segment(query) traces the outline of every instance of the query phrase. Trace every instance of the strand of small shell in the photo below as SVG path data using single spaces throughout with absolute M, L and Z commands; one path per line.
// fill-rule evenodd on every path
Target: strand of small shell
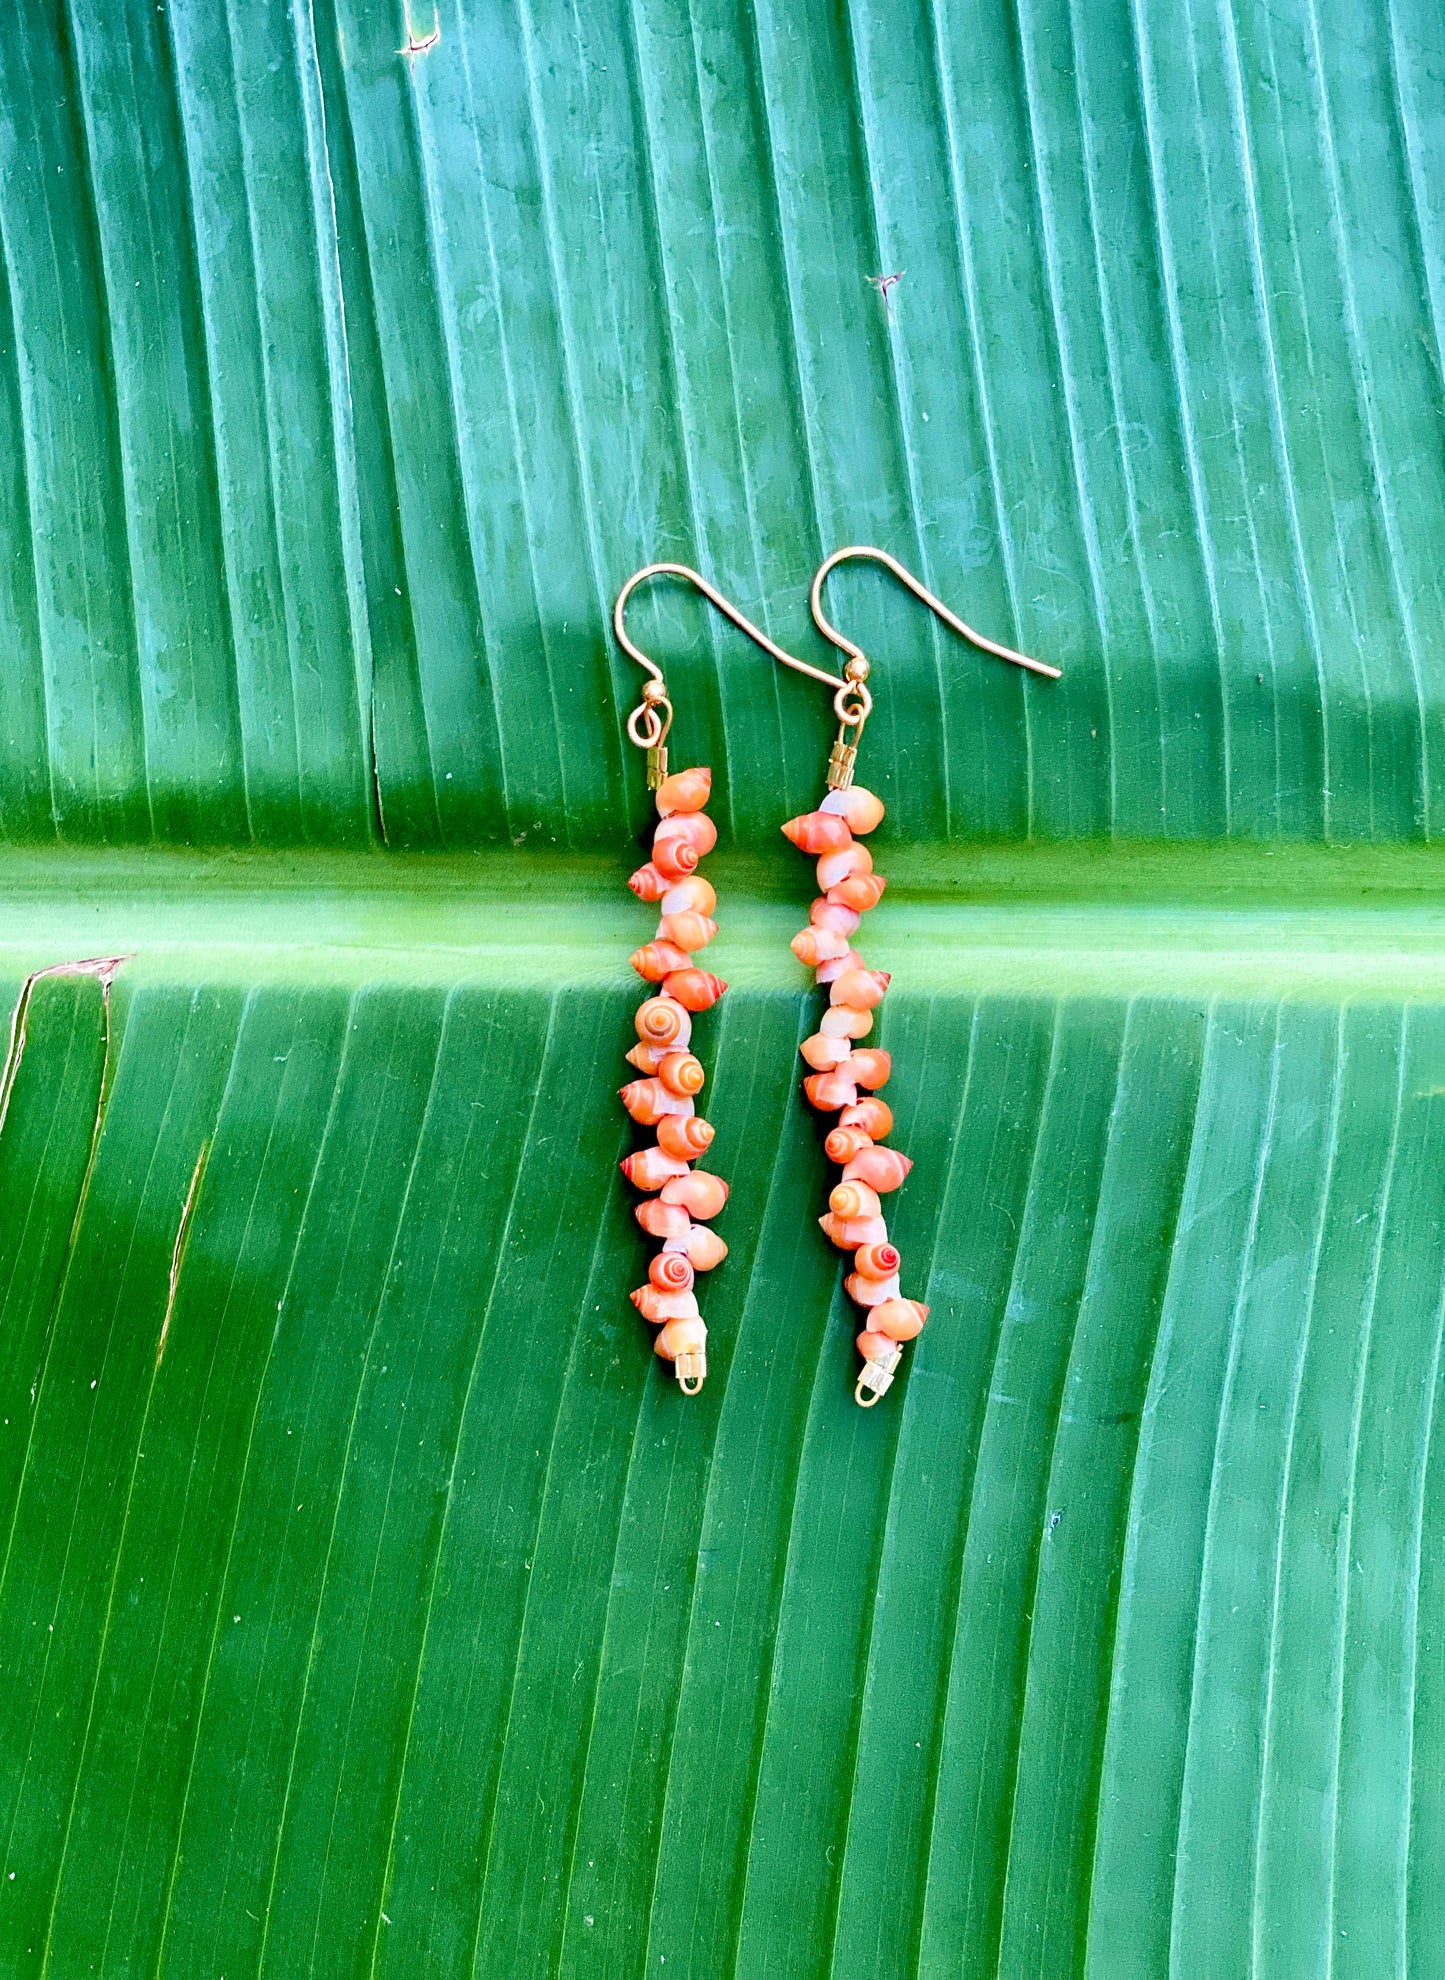
M 646 983 L 659 986 L 636 1011 L 638 1043 L 625 1057 L 643 1076 L 620 1089 L 621 1100 L 634 1121 L 656 1131 L 656 1143 L 627 1156 L 620 1165 L 629 1182 L 649 1196 L 634 1212 L 645 1232 L 662 1240 L 662 1250 L 651 1260 L 648 1282 L 630 1294 L 646 1321 L 660 1326 L 654 1351 L 671 1364 L 684 1394 L 696 1394 L 706 1377 L 706 1330 L 694 1291 L 695 1273 L 713 1269 L 728 1252 L 725 1242 L 705 1226 L 727 1202 L 728 1184 L 692 1163 L 710 1146 L 716 1130 L 694 1110 L 706 1077 L 702 1065 L 689 1049 L 692 1015 L 710 1009 L 728 987 L 721 979 L 695 966 L 692 958 L 716 936 L 715 891 L 695 869 L 716 842 L 716 828 L 703 811 L 711 789 L 711 770 L 695 767 L 665 778 L 655 792 L 658 814 L 650 861 L 631 875 L 628 885 L 641 900 L 658 903 L 662 914 L 655 939 L 632 954 L 631 963 Z
M 816 856 L 820 896 L 812 903 L 809 926 L 792 939 L 793 952 L 829 990 L 829 1006 L 816 1033 L 799 1048 L 812 1073 L 804 1080 L 805 1095 L 816 1110 L 840 1114 L 825 1143 L 826 1154 L 843 1172 L 820 1223 L 832 1243 L 854 1254 L 845 1289 L 867 1317 L 855 1343 L 865 1362 L 855 1387 L 855 1400 L 869 1408 L 889 1389 L 898 1367 L 903 1343 L 916 1337 L 927 1319 L 928 1306 L 900 1294 L 901 1256 L 889 1240 L 880 1198 L 900 1186 L 912 1166 L 910 1158 L 881 1144 L 893 1129 L 892 1112 L 876 1093 L 891 1076 L 890 1054 L 863 1044 L 890 981 L 889 974 L 869 969 L 851 942 L 865 912 L 877 904 L 886 885 L 858 837 L 871 832 L 885 816 L 882 801 L 859 786 L 829 791 L 817 810 L 786 822 L 782 832 L 803 852 Z

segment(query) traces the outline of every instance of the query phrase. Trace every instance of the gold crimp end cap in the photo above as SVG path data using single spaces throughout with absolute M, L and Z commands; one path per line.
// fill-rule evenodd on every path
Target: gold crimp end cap
M 660 743 L 647 748 L 647 784 L 649 790 L 656 791 L 668 777 L 668 752 L 666 744 Z
M 856 745 L 845 744 L 840 737 L 834 744 L 830 753 L 827 776 L 827 785 L 830 790 L 846 790 L 852 785 L 857 753 Z
M 861 1408 L 873 1407 L 887 1392 L 893 1381 L 901 1360 L 901 1347 L 895 1344 L 888 1358 L 871 1359 L 866 1362 L 855 1385 L 855 1400 Z
M 674 1363 L 674 1370 L 679 1384 L 684 1394 L 693 1395 L 699 1392 L 706 1378 L 707 1368 L 705 1349 L 678 1354 Z

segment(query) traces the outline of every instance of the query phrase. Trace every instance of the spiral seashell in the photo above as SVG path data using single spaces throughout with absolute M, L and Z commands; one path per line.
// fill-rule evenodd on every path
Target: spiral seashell
M 848 1180 L 837 1183 L 829 1194 L 829 1207 L 834 1215 L 843 1221 L 881 1215 L 881 1203 L 877 1193 L 864 1183 Z
M 820 805 L 821 811 L 841 816 L 854 834 L 864 835 L 875 829 L 885 815 L 885 806 L 875 795 L 860 786 L 854 785 L 845 790 L 830 792 Z
M 683 1179 L 687 1172 L 688 1164 L 668 1156 L 659 1147 L 651 1147 L 636 1152 L 623 1159 L 618 1165 L 626 1177 L 637 1188 L 650 1192 L 660 1190 L 669 1182 Z
M 670 1318 L 654 1344 L 655 1352 L 669 1362 L 689 1353 L 700 1353 L 706 1346 L 706 1328 L 699 1316 Z
M 692 1099 L 672 1093 L 656 1076 L 628 1083 L 618 1091 L 626 1112 L 642 1126 L 655 1126 L 668 1116 L 691 1113 L 693 1105 Z
M 913 1166 L 911 1158 L 892 1148 L 867 1147 L 848 1160 L 844 1170 L 844 1180 L 861 1180 L 882 1194 L 899 1188 Z M 663 1141 L 663 1125 L 659 1124 L 659 1142 Z
M 797 959 L 807 967 L 815 967 L 819 964 L 845 956 L 849 951 L 849 943 L 846 936 L 825 928 L 820 928 L 810 925 L 793 937 L 790 946 Z
M 896 1275 L 884 1280 L 874 1280 L 855 1272 L 846 1276 L 844 1280 L 844 1289 L 856 1304 L 866 1307 L 874 1307 L 899 1296 L 899 1281 Z
M 661 818 L 677 813 L 697 812 L 707 804 L 711 787 L 711 769 L 704 766 L 676 772 L 662 781 L 655 794 L 656 807 Z
M 659 870 L 666 871 L 666 864 L 662 856 L 664 849 L 681 844 L 691 844 L 700 860 L 714 849 L 717 841 L 717 828 L 711 819 L 699 812 L 675 814 L 663 819 L 655 829 L 653 839 L 653 859 Z
M 715 1130 L 712 1124 L 698 1116 L 685 1117 L 675 1114 L 656 1122 L 658 1143 L 666 1153 L 690 1163 L 706 1152 L 714 1138 Z
M 849 844 L 852 836 L 849 826 L 842 817 L 822 811 L 815 811 L 790 819 L 781 828 L 783 834 L 800 850 L 808 854 L 816 855 L 841 849 Z
M 663 982 L 664 991 L 691 1012 L 697 1013 L 709 1009 L 727 990 L 727 983 L 715 974 L 696 968 L 690 967 L 672 972 Z
M 670 1242 L 685 1241 L 692 1226 L 686 1210 L 679 1206 L 662 1202 L 659 1198 L 650 1198 L 636 1206 L 634 1213 L 637 1222 L 648 1235 Z
M 887 1230 L 885 1220 L 880 1216 L 844 1220 L 836 1217 L 830 1210 L 818 1219 L 820 1226 L 833 1244 L 843 1249 L 855 1250 L 862 1245 L 887 1242 Z
M 678 1051 L 666 1055 L 660 1063 L 657 1076 L 668 1092 L 680 1097 L 691 1098 L 702 1090 L 706 1076 L 700 1061 L 692 1053 Z
M 668 941 L 655 941 L 638 948 L 629 959 L 631 965 L 645 981 L 659 982 L 672 972 L 686 967 L 690 959 L 687 951 Z
M 827 891 L 827 900 L 845 906 L 862 914 L 877 906 L 886 888 L 887 880 L 874 872 L 866 875 L 851 876 Z
M 855 1258 L 855 1272 L 862 1277 L 878 1280 L 883 1280 L 896 1277 L 901 1269 L 901 1256 L 896 1246 L 890 1242 L 884 1241 L 858 1246 Z
M 831 984 L 830 999 L 831 1004 L 866 1010 L 875 1008 L 886 993 L 891 977 L 886 973 L 861 967 L 845 971 Z
M 850 876 L 871 873 L 873 866 L 872 854 L 866 846 L 854 842 L 834 852 L 826 853 L 818 859 L 816 871 L 819 886 L 825 893 Z
M 694 873 L 670 886 L 661 899 L 660 906 L 664 915 L 690 911 L 712 916 L 717 903 L 717 896 L 711 884 L 699 874 Z
M 815 927 L 828 929 L 846 937 L 851 937 L 860 925 L 861 917 L 855 910 L 825 898 L 814 899 L 810 909 L 810 923 Z
M 657 1048 L 639 1043 L 624 1055 L 626 1062 L 646 1074 L 652 1074 L 667 1048 Z
M 838 1038 L 855 1040 L 867 1035 L 871 1031 L 874 1021 L 872 1012 L 854 1009 L 845 1005 L 836 1005 L 828 1008 L 822 1015 L 819 1028 L 825 1035 Z
M 864 958 L 855 950 L 850 949 L 844 957 L 818 965 L 815 974 L 815 980 L 820 985 L 829 985 L 842 976 L 852 970 L 865 968 Z
M 866 1362 L 877 1364 L 887 1373 L 895 1368 L 900 1357 L 899 1343 L 879 1330 L 870 1328 L 862 1331 L 856 1336 L 855 1345 Z
M 675 914 L 664 914 L 658 927 L 658 946 L 670 945 L 687 955 L 708 945 L 718 933 L 718 924 L 707 915 L 691 911 L 683 911 Z
M 724 1240 L 704 1225 L 691 1224 L 687 1240 L 686 1255 L 696 1272 L 713 1270 L 727 1254 L 728 1248 Z
M 657 894 L 648 898 L 658 898 L 675 884 L 692 873 L 698 864 L 699 855 L 695 847 L 687 840 L 675 839 L 654 850 L 653 866 L 660 876 L 661 884 Z
M 677 1320 L 698 1319 L 699 1315 L 695 1294 L 690 1290 L 664 1291 L 649 1283 L 632 1291 L 630 1297 L 645 1319 L 654 1324 Z
M 921 1332 L 929 1313 L 929 1307 L 915 1300 L 896 1298 L 882 1303 L 871 1310 L 870 1317 L 872 1330 L 885 1335 L 897 1342 L 903 1342 L 913 1339 Z
M 799 1047 L 800 1053 L 810 1067 L 819 1072 L 830 1070 L 851 1056 L 852 1047 L 850 1040 L 831 1038 L 819 1032 L 805 1039 Z
M 850 1106 L 840 1116 L 839 1127 L 860 1127 L 876 1142 L 885 1140 L 893 1130 L 894 1120 L 892 1112 L 887 1103 L 871 1094 Z
M 872 1139 L 861 1127 L 839 1125 L 830 1131 L 824 1142 L 825 1153 L 830 1161 L 841 1166 L 848 1164 L 860 1151 L 873 1147 Z
M 652 1046 L 687 1045 L 691 1031 L 691 1019 L 686 1009 L 672 998 L 661 995 L 648 998 L 639 1007 L 634 1017 L 635 1028 L 640 1040 Z
M 858 1091 L 855 1084 L 836 1071 L 813 1073 L 804 1079 L 803 1088 L 809 1103 L 818 1111 L 828 1112 L 851 1105 L 857 1101 Z
M 855 1050 L 845 1065 L 846 1075 L 862 1087 L 873 1089 L 886 1084 L 891 1075 L 891 1056 L 886 1050 L 865 1047 Z
M 678 1204 L 687 1209 L 693 1219 L 706 1222 L 718 1214 L 726 1203 L 730 1188 L 722 1179 L 703 1170 L 695 1170 L 685 1174 L 674 1174 L 663 1185 L 662 1201 L 671 1204 Z
M 629 878 L 628 885 L 640 900 L 649 901 L 659 901 L 667 890 L 669 882 L 653 863 L 648 863 L 635 871 Z
M 692 1290 L 694 1282 L 694 1268 L 684 1252 L 663 1251 L 652 1259 L 649 1266 L 649 1278 L 652 1285 L 661 1292 L 676 1292 Z

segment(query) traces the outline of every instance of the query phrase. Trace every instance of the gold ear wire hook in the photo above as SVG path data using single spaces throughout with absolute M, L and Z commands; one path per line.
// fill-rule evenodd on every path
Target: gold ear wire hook
M 865 687 L 848 676 L 841 678 L 800 660 L 775 643 L 693 568 L 673 563 L 655 563 L 636 571 L 621 588 L 614 607 L 613 626 L 620 647 L 650 675 L 641 703 L 627 716 L 627 734 L 635 745 L 647 751 L 649 788 L 656 789 L 667 775 L 666 738 L 674 716 L 662 672 L 627 636 L 624 622 L 625 608 L 634 590 L 645 581 L 660 575 L 678 577 L 690 583 L 725 617 L 780 664 L 819 681 L 834 690 L 834 706 L 841 722 L 862 722 L 873 705 Z
M 838 631 L 825 617 L 821 604 L 822 585 L 833 569 L 846 560 L 856 558 L 868 559 L 883 565 L 955 632 L 985 652 L 1047 678 L 1061 678 L 1061 669 L 1032 658 L 989 639 L 968 626 L 890 554 L 872 546 L 849 546 L 833 552 L 816 571 L 810 594 L 810 604 L 816 624 L 826 638 L 852 659 L 867 662 L 862 650 Z

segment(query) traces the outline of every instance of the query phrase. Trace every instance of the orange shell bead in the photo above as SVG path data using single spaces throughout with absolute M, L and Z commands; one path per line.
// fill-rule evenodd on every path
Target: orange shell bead
M 846 937 L 851 937 L 860 925 L 861 917 L 855 910 L 825 898 L 814 899 L 810 909 L 810 922 L 812 926 L 829 930 Z
M 672 839 L 654 848 L 653 866 L 661 878 L 662 883 L 657 893 L 646 898 L 659 898 L 674 884 L 690 875 L 698 865 L 699 855 L 695 846 L 685 839 Z
M 819 810 L 790 819 L 781 827 L 782 833 L 800 850 L 812 856 L 841 849 L 850 843 L 852 835 L 848 824 L 840 817 Z
M 643 1126 L 659 1125 L 665 1118 L 691 1112 L 692 1101 L 674 1094 L 656 1076 L 630 1082 L 618 1091 L 625 1109 L 633 1119 Z
M 687 1170 L 687 1164 L 665 1154 L 659 1147 L 651 1147 L 636 1152 L 624 1158 L 618 1165 L 632 1185 L 647 1192 L 658 1191 L 670 1181 L 682 1180 Z
M 651 862 L 634 871 L 627 884 L 638 898 L 648 902 L 660 900 L 671 882 Z
M 811 924 L 793 937 L 790 946 L 797 959 L 807 967 L 815 967 L 820 963 L 842 958 L 849 952 L 849 943 L 846 936 L 826 928 L 819 928 Z
M 857 834 L 866 834 L 876 828 L 885 815 L 885 808 L 881 800 L 861 786 L 854 785 L 845 790 L 832 792 L 822 801 L 821 809 L 826 813 L 836 814 L 846 821 L 851 831 Z
M 860 1086 L 871 1089 L 885 1085 L 891 1075 L 891 1058 L 889 1053 L 883 1049 L 865 1047 L 854 1051 L 846 1064 L 846 1074 Z
M 875 1329 L 865 1329 L 856 1336 L 855 1344 L 859 1353 L 867 1361 L 888 1370 L 896 1365 L 900 1352 L 898 1343 L 887 1335 Z
M 655 1197 L 636 1205 L 634 1215 L 641 1228 L 651 1236 L 670 1242 L 686 1239 L 692 1226 L 686 1211 L 681 1206 L 665 1203 Z
M 841 1166 L 850 1162 L 861 1151 L 873 1146 L 871 1138 L 862 1128 L 855 1125 L 839 1125 L 830 1131 L 824 1142 L 825 1153 L 830 1161 Z
M 655 941 L 638 948 L 629 959 L 631 965 L 645 981 L 659 982 L 672 972 L 686 968 L 690 960 L 687 950 L 667 941 Z
M 828 900 L 845 906 L 861 914 L 867 912 L 876 906 L 884 893 L 887 883 L 884 877 L 875 873 L 853 876 L 830 888 L 827 894 Z
M 875 1307 L 898 1296 L 899 1282 L 896 1275 L 884 1280 L 870 1279 L 856 1272 L 845 1276 L 844 1289 L 857 1304 L 866 1307 Z
M 705 1073 L 700 1061 L 692 1053 L 679 1051 L 665 1055 L 659 1066 L 658 1076 L 665 1088 L 674 1095 L 690 1098 L 700 1092 L 705 1082 Z
M 820 1226 L 833 1244 L 845 1249 L 854 1250 L 863 1245 L 887 1242 L 887 1223 L 881 1216 L 861 1217 L 849 1220 L 838 1219 L 830 1210 L 818 1219 Z
M 899 1342 L 911 1340 L 921 1332 L 929 1313 L 928 1306 L 915 1300 L 896 1298 L 884 1302 L 872 1309 L 870 1315 L 873 1329 Z
M 694 1268 L 684 1252 L 664 1250 L 652 1259 L 649 1266 L 649 1280 L 656 1289 L 663 1292 L 679 1292 L 692 1290 L 694 1282 Z
M 706 767 L 695 767 L 676 772 L 662 781 L 655 794 L 656 807 L 660 817 L 667 817 L 673 814 L 700 811 L 707 803 L 711 788 L 711 769 Z
M 656 1124 L 658 1144 L 668 1154 L 690 1163 L 705 1152 L 714 1139 L 715 1130 L 712 1124 L 700 1117 L 672 1114 L 659 1119 Z
M 830 1002 L 834 1005 L 843 1005 L 857 1009 L 873 1009 L 882 1001 L 891 979 L 890 974 L 865 968 L 854 968 L 841 973 L 830 987 Z
M 714 939 L 718 931 L 718 924 L 707 915 L 693 911 L 664 914 L 658 927 L 658 946 L 670 945 L 687 955 L 706 946 Z
M 690 1290 L 661 1291 L 654 1285 L 649 1283 L 634 1290 L 630 1297 L 644 1317 L 653 1324 L 689 1319 L 696 1320 L 699 1316 L 695 1294 Z
M 688 1232 L 686 1255 L 696 1271 L 708 1271 L 714 1269 L 727 1254 L 728 1247 L 724 1240 L 704 1225 L 692 1224 Z M 676 1206 L 663 1206 L 671 1209 Z
M 880 1198 L 867 1184 L 851 1180 L 837 1183 L 829 1195 L 829 1208 L 841 1221 L 882 1215 Z
M 898 1188 L 906 1178 L 912 1166 L 912 1159 L 894 1149 L 883 1147 L 867 1147 L 848 1159 L 844 1178 L 861 1180 L 884 1194 Z M 663 1138 L 660 1124 L 659 1141 Z
M 699 812 L 677 814 L 663 819 L 655 829 L 653 840 L 653 860 L 660 870 L 666 871 L 666 863 L 662 856 L 664 849 L 683 844 L 691 845 L 699 858 L 706 856 L 715 846 L 717 841 L 717 829 L 712 820 Z
M 708 881 L 699 874 L 694 873 L 670 886 L 661 899 L 661 908 L 664 915 L 690 911 L 711 916 L 717 904 L 716 892 Z
M 664 992 L 693 1013 L 705 1011 L 718 1001 L 727 989 L 726 982 L 714 974 L 697 968 L 689 967 L 674 971 L 663 980 Z
M 822 1016 L 819 1029 L 826 1035 L 840 1038 L 857 1039 L 865 1036 L 871 1031 L 874 1021 L 872 1012 L 860 1010 L 840 1004 L 829 1006 Z
M 639 1039 L 650 1045 L 686 1044 L 690 1035 L 691 1026 L 689 1014 L 678 1002 L 666 996 L 654 996 L 644 1001 L 635 1014 L 634 1023 Z
M 872 1094 L 848 1107 L 840 1117 L 840 1127 L 860 1127 L 875 1141 L 882 1141 L 893 1131 L 894 1119 L 891 1108 L 882 1100 Z
M 863 845 L 853 842 L 837 851 L 824 854 L 818 859 L 816 872 L 819 886 L 825 892 L 851 876 L 871 873 L 873 865 L 871 852 Z
M 858 1247 L 855 1258 L 855 1271 L 861 1276 L 876 1280 L 885 1280 L 896 1276 L 901 1270 L 901 1256 L 896 1246 L 889 1242 L 883 1241 Z
M 845 957 L 819 965 L 816 971 L 816 982 L 820 985 L 829 985 L 851 970 L 862 970 L 865 966 L 863 958 L 855 949 L 850 949 Z
M 852 1055 L 852 1041 L 832 1037 L 819 1033 L 805 1039 L 799 1047 L 800 1053 L 810 1067 L 819 1072 L 831 1070 Z
M 662 1186 L 662 1199 L 665 1203 L 682 1205 L 697 1220 L 708 1221 L 719 1213 L 727 1201 L 729 1187 L 721 1178 L 703 1170 L 694 1170 L 689 1173 L 671 1175 Z
M 813 1073 L 804 1079 L 803 1088 L 809 1103 L 819 1111 L 827 1112 L 851 1105 L 857 1101 L 858 1093 L 856 1085 L 836 1071 Z
M 706 1327 L 699 1317 L 680 1317 L 668 1321 L 654 1343 L 655 1352 L 664 1359 L 672 1361 L 689 1354 L 700 1354 L 706 1347 Z

